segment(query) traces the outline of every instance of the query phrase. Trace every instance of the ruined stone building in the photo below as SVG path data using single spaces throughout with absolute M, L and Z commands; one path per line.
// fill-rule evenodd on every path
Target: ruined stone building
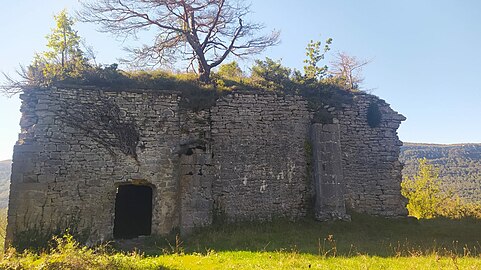
M 183 234 L 220 220 L 229 222 L 251 220 L 267 220 L 277 217 L 296 219 L 312 215 L 318 219 L 347 218 L 346 209 L 375 215 L 394 216 L 406 215 L 405 202 L 400 193 L 401 167 L 398 157 L 401 144 L 396 130 L 405 118 L 391 109 L 385 101 L 365 93 L 351 94 L 351 101 L 337 106 L 322 105 L 322 110 L 331 116 L 325 124 L 315 120 L 315 114 L 305 97 L 268 92 L 234 92 L 219 96 L 211 106 L 195 109 L 185 105 L 189 100 L 179 91 L 123 91 L 72 88 L 28 89 L 21 95 L 22 105 L 21 133 L 14 150 L 8 218 L 7 243 L 14 243 L 39 234 L 47 234 L 67 228 L 86 236 L 86 241 L 92 242 L 154 234 L 166 234 L 179 228 Z

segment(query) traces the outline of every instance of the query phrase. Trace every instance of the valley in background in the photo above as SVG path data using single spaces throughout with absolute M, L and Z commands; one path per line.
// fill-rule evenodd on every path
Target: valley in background
M 0 209 L 7 208 L 8 204 L 8 200 L 10 183 L 11 165 L 12 161 L 10 160 L 3 160 L 5 161 L 0 161 Z
M 405 143 L 401 148 L 400 161 L 405 164 L 402 172 L 404 177 L 411 177 L 416 174 L 418 167 L 418 160 L 424 158 L 438 170 L 440 179 L 444 187 L 452 190 L 462 198 L 469 202 L 481 202 L 481 144 L 455 144 L 451 145 L 435 144 Z

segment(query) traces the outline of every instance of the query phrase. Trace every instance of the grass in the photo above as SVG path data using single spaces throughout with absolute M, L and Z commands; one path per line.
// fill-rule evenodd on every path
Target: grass
M 244 223 L 221 226 L 215 226 L 195 232 L 187 239 L 150 237 L 145 240 L 140 251 L 128 252 L 121 252 L 104 247 L 94 249 L 82 248 L 68 236 L 56 239 L 51 249 L 40 254 L 31 252 L 21 253 L 9 249 L 0 260 L 0 269 L 308 269 L 416 269 L 481 269 L 481 220 L 471 219 L 454 220 L 444 219 L 418 220 L 410 219 L 390 219 L 354 214 L 351 222 L 318 222 L 308 219 L 293 222 L 281 220 L 265 223 Z
M 431 269 L 479 269 L 481 265 L 481 260 L 474 258 L 439 257 L 435 255 L 419 257 L 411 257 L 389 258 L 361 255 L 353 257 L 339 257 L 325 258 L 309 254 L 301 254 L 293 252 L 258 252 L 239 251 L 235 252 L 212 252 L 208 254 L 165 255 L 153 257 L 146 257 L 134 254 L 134 255 L 117 254 L 111 255 L 97 255 L 86 257 L 80 257 L 76 255 L 67 256 L 62 254 L 37 256 L 29 255 L 23 257 L 19 260 L 10 258 L 9 260 L 3 259 L 0 263 L 1 269 L 309 269 Z
M 253 252 L 262 251 L 273 252 L 283 250 L 293 251 L 304 254 L 320 255 L 326 257 L 368 255 L 382 257 L 394 257 L 418 255 L 430 255 L 434 253 L 462 256 L 468 253 L 473 256 L 479 256 L 481 252 L 481 220 L 471 219 L 452 220 L 446 218 L 423 220 L 418 220 L 410 218 L 390 219 L 359 214 L 353 214 L 351 222 L 336 221 L 332 222 L 319 222 L 309 219 L 305 219 L 295 222 L 280 220 L 264 223 L 241 223 L 224 226 L 216 226 L 206 229 L 199 230 L 183 241 L 161 238 L 151 238 L 149 244 L 142 250 L 147 254 L 158 254 L 160 250 L 171 252 L 176 252 L 180 250 L 187 254 L 196 253 L 204 253 L 209 250 L 222 251 L 249 251 Z
M 481 260 L 472 258 L 455 259 L 444 257 L 439 257 L 433 256 L 409 258 L 387 258 L 367 256 L 324 258 L 309 254 L 274 252 L 263 252 L 257 253 L 242 251 L 236 252 L 226 252 L 203 255 L 196 254 L 192 255 L 175 255 L 165 256 L 149 259 L 162 266 L 171 269 L 309 269 L 406 269 L 479 269 L 481 266 Z

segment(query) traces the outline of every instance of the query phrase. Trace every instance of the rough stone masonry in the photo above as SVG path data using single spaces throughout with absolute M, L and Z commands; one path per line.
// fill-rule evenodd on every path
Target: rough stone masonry
M 300 96 L 279 94 L 268 92 L 234 92 L 220 97 L 212 107 L 195 111 L 182 105 L 181 92 L 137 90 L 125 91 L 71 88 L 30 89 L 21 95 L 22 105 L 21 133 L 14 150 L 7 229 L 7 244 L 15 244 L 38 235 L 48 235 L 68 228 L 85 236 L 85 241 L 92 243 L 114 239 L 114 226 L 135 227 L 116 220 L 116 211 L 123 211 L 117 203 L 119 190 L 134 186 L 146 186 L 150 191 L 148 225 L 151 234 L 166 234 L 179 228 L 182 233 L 220 221 L 227 222 L 258 220 L 269 220 L 276 217 L 295 219 L 311 215 L 321 220 L 334 218 L 347 219 L 346 209 L 375 215 L 392 216 L 406 215 L 405 202 L 400 193 L 401 171 L 402 166 L 398 160 L 400 142 L 397 135 L 397 129 L 404 117 L 391 109 L 387 103 L 377 97 L 363 93 L 352 95 L 353 102 L 336 107 L 324 106 L 333 118 L 330 124 L 316 123 L 307 100 Z M 374 125 L 367 120 L 373 106 L 379 117 Z M 126 204 L 135 205 L 135 200 Z

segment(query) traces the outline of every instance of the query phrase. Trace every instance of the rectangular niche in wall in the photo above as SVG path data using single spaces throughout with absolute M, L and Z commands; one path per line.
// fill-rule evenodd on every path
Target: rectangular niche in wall
M 129 184 L 127 185 L 120 185 L 117 191 L 115 205 L 114 233 L 114 238 L 119 239 L 128 239 L 137 237 L 141 235 L 151 235 L 152 211 L 152 187 L 144 185 L 135 185 Z

